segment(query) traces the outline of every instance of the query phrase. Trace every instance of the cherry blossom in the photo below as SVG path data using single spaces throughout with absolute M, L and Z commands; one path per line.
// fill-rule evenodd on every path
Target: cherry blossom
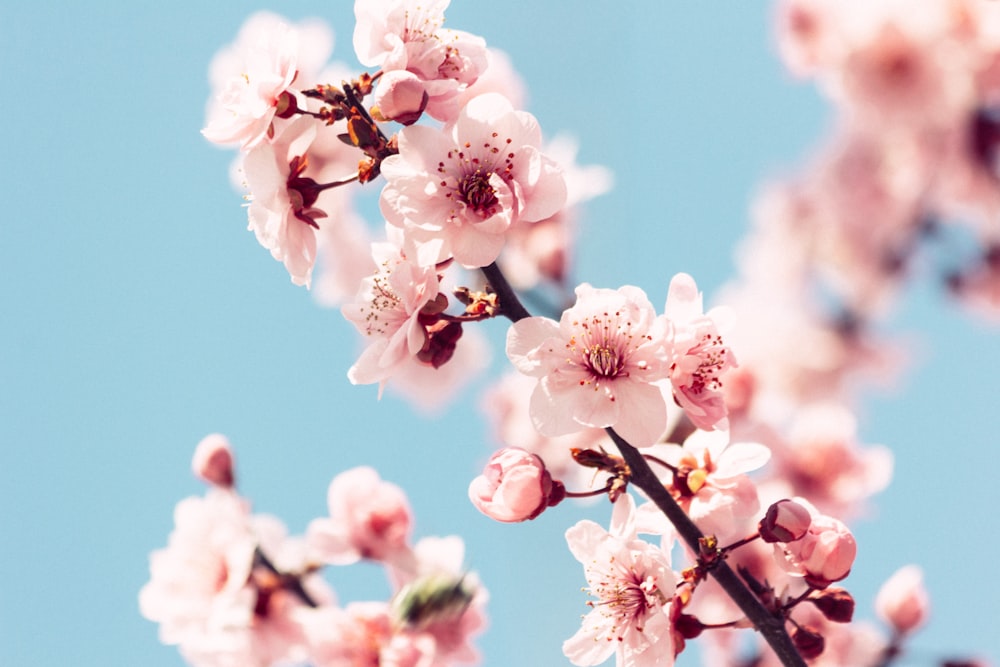
M 439 279 L 435 268 L 418 266 L 405 256 L 397 245 L 390 243 L 372 243 L 372 253 L 378 271 L 362 282 L 355 301 L 342 307 L 342 313 L 368 340 L 367 347 L 347 375 L 353 384 L 380 383 L 380 392 L 389 378 L 404 364 L 419 354 L 427 341 L 427 332 L 420 320 L 421 310 L 438 296 Z
M 586 427 L 612 427 L 634 446 L 650 446 L 663 434 L 667 421 L 666 400 L 656 383 L 666 377 L 665 322 L 659 318 L 642 290 L 629 285 L 615 290 L 594 288 L 587 283 L 576 288 L 577 304 L 564 312 L 559 322 L 542 317 L 525 318 L 512 325 L 507 334 L 507 355 L 518 371 L 539 380 L 532 394 L 530 412 L 534 424 L 543 435 L 554 436 L 572 433 Z
M 381 170 L 387 181 L 380 199 L 381 210 L 390 223 L 404 229 L 408 243 L 404 248 L 421 248 L 416 260 L 422 264 L 433 264 L 451 257 L 464 266 L 474 268 L 485 266 L 496 260 L 503 246 L 508 229 L 517 222 L 534 222 L 551 216 L 566 203 L 566 185 L 560 168 L 540 151 L 541 135 L 536 119 L 526 112 L 514 110 L 508 101 L 499 94 L 491 93 L 474 98 L 462 110 L 455 122 L 440 129 L 416 125 L 405 128 L 398 135 L 399 154 L 383 160 Z
M 271 124 L 276 115 L 297 107 L 296 97 L 289 89 L 297 74 L 296 64 L 299 47 L 297 32 L 284 23 L 278 23 L 260 34 L 257 41 L 249 46 L 245 54 L 244 70 L 233 73 L 226 86 L 219 96 L 220 111 L 202 132 L 207 139 L 220 144 L 239 143 L 244 150 L 249 150 L 261 142 L 273 132 Z
M 584 617 L 580 630 L 563 644 L 563 651 L 573 664 L 583 666 L 599 665 L 612 655 L 616 656 L 616 667 L 668 667 L 674 664 L 674 650 L 670 629 L 669 604 L 674 592 L 677 575 L 672 571 L 669 558 L 664 550 L 637 538 L 635 522 L 635 507 L 630 495 L 625 494 L 615 503 L 610 531 L 589 520 L 581 521 L 566 531 L 567 543 L 575 558 L 583 564 L 590 594 L 597 599 L 588 603 L 593 609 Z
M 328 490 L 329 518 L 313 519 L 308 528 L 308 539 L 314 557 L 321 561 L 336 564 L 349 564 L 363 558 L 374 560 L 392 560 L 409 551 L 408 540 L 412 525 L 412 516 L 405 494 L 398 486 L 382 480 L 373 468 L 359 467 L 339 474 L 332 480 Z
M 262 143 L 250 151 L 245 157 L 243 169 L 251 195 L 248 209 L 249 227 L 255 234 L 261 245 L 270 250 L 273 257 L 284 263 L 294 284 L 309 286 L 316 255 L 315 217 L 326 217 L 324 212 L 313 208 L 318 192 L 316 181 L 302 175 L 308 167 L 307 149 L 315 137 L 316 127 L 311 118 L 301 117 L 289 124 L 273 143 Z
M 354 46 L 360 63 L 370 67 L 380 67 L 383 72 L 406 71 L 414 75 L 428 97 L 427 112 L 445 122 L 452 120 L 458 108 L 457 97 L 460 92 L 473 83 L 488 64 L 485 41 L 480 37 L 464 32 L 443 28 L 444 14 L 450 0 L 355 0 L 355 15 Z
M 673 351 L 670 372 L 670 379 L 674 389 L 674 398 L 697 428 L 727 430 L 726 409 L 722 392 L 722 376 L 736 364 L 733 354 L 723 340 L 719 330 L 732 315 L 729 309 L 717 308 L 703 315 L 702 297 L 690 275 L 680 273 L 671 280 L 664 314 L 672 326 L 671 347 Z

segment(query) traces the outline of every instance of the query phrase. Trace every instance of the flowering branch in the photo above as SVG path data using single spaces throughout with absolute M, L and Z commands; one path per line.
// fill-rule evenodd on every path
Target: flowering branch
M 785 630 L 783 618 L 770 612 L 753 593 L 725 561 L 721 559 L 712 564 L 711 574 L 762 635 L 786 667 L 805 667 L 805 663 Z M 701 543 L 705 536 L 673 498 L 653 472 L 642 454 L 610 428 L 605 429 L 617 446 L 631 472 L 631 482 L 646 493 L 674 526 L 684 541 L 695 553 L 699 553 Z M 494 263 L 481 269 L 497 295 L 502 314 L 514 322 L 530 316 L 498 266 Z
M 784 619 L 769 612 L 723 559 L 713 563 L 710 573 L 758 630 L 786 667 L 805 667 L 805 663 L 785 630 Z M 698 554 L 704 536 L 700 530 L 676 502 L 653 472 L 641 453 L 618 435 L 611 427 L 605 430 L 615 443 L 631 471 L 631 482 L 646 493 L 671 522 L 687 545 Z

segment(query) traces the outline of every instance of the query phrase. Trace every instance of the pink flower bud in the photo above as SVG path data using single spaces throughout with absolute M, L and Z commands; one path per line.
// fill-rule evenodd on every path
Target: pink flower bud
M 845 578 L 849 573 L 856 555 L 856 542 L 848 528 L 839 520 L 823 515 L 815 515 L 808 530 L 802 538 L 784 545 L 783 551 L 778 551 L 780 563 L 793 574 L 803 575 L 807 583 L 816 588 L 824 588 L 831 583 Z
M 197 477 L 208 484 L 224 488 L 231 488 L 234 484 L 234 477 L 233 456 L 230 443 L 226 437 L 220 434 L 212 434 L 202 439 L 197 446 L 192 461 L 192 470 Z
M 384 73 L 381 78 L 374 94 L 374 102 L 383 118 L 396 121 L 404 125 L 411 125 L 418 120 L 426 108 L 428 101 L 428 96 L 423 82 L 413 73 L 403 70 L 393 70 Z
M 929 614 L 929 597 L 923 585 L 923 573 L 917 565 L 909 565 L 900 569 L 887 580 L 880 589 L 875 601 L 875 612 L 899 634 L 906 634 L 916 629 L 926 621 Z
M 557 503 L 560 498 L 553 497 L 554 483 L 542 460 L 537 456 L 519 448 L 504 448 L 494 453 L 481 475 L 472 481 L 469 488 L 469 497 L 475 507 L 485 515 L 502 522 L 518 522 L 536 518 L 554 499 Z
M 785 499 L 773 504 L 769 507 L 765 516 L 760 522 L 758 528 L 762 539 L 768 543 L 780 542 L 787 543 L 801 539 L 807 532 L 812 521 L 812 516 L 807 508 L 793 500 Z

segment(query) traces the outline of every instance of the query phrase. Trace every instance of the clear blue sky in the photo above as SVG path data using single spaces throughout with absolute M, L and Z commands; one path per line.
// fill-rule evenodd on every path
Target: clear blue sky
M 468 506 L 466 487 L 494 446 L 471 397 L 444 416 L 425 420 L 391 395 L 377 403 L 374 387 L 351 387 L 344 376 L 356 352 L 352 329 L 336 311 L 321 309 L 247 233 L 242 201 L 226 181 L 229 156 L 201 138 L 209 60 L 254 9 L 274 9 L 293 19 L 317 16 L 331 21 L 338 38 L 334 58 L 353 64 L 351 2 L 287 2 L 272 6 L 229 3 L 55 3 L 42 1 L 0 7 L 0 87 L 4 99 L 0 292 L 0 521 L 0 665 L 34 666 L 181 665 L 176 649 L 158 644 L 155 627 L 138 614 L 136 595 L 148 576 L 148 553 L 166 543 L 175 502 L 202 489 L 188 473 L 192 448 L 206 433 L 223 431 L 237 447 L 241 487 L 260 511 L 280 515 L 295 533 L 325 510 L 326 484 L 340 470 L 367 463 L 407 490 L 416 511 L 418 536 L 460 533 L 467 539 L 467 559 L 491 590 L 491 630 L 481 641 L 488 667 L 564 665 L 560 647 L 585 611 L 582 570 L 565 549 L 562 533 L 584 511 L 561 508 L 524 527 L 492 524 Z M 577 276 L 600 286 L 640 285 L 660 304 L 675 271 L 691 272 L 708 295 L 732 274 L 732 249 L 741 235 L 751 194 L 764 179 L 792 168 L 820 141 L 830 112 L 809 86 L 790 82 L 773 53 L 765 4 L 621 3 L 455 2 L 447 25 L 479 34 L 510 55 L 530 86 L 532 109 L 549 135 L 565 129 L 581 139 L 581 162 L 606 164 L 616 173 L 616 190 L 589 206 Z M 934 622 L 914 642 L 923 665 L 950 648 L 1000 656 L 1000 589 L 995 582 L 1000 485 L 996 484 L 997 380 L 1000 362 L 996 333 L 945 303 L 932 287 L 918 288 L 900 309 L 894 326 L 915 336 L 920 357 L 900 392 L 873 398 L 863 419 L 863 437 L 893 447 L 898 469 L 892 488 L 877 498 L 875 517 L 856 526 L 861 556 L 848 584 L 866 617 L 879 582 L 903 563 L 923 564 L 934 603 Z M 359 582 L 333 575 L 343 600 L 386 595 L 378 571 L 363 568 Z

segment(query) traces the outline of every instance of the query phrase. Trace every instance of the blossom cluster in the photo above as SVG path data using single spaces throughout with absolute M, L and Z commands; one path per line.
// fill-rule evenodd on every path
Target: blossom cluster
M 327 62 L 333 40 L 324 26 L 256 14 L 212 65 L 213 95 L 203 136 L 239 148 L 233 179 L 247 189 L 249 228 L 298 285 L 315 286 L 320 302 L 340 307 L 366 344 L 347 376 L 351 382 L 413 391 L 422 404 L 440 404 L 485 358 L 475 324 L 507 317 L 506 356 L 516 371 L 494 384 L 484 402 L 501 446 L 469 488 L 470 500 L 484 515 L 507 524 L 531 520 L 572 498 L 607 498 L 612 504 L 610 522 L 579 521 L 565 532 L 570 553 L 583 565 L 590 610 L 562 650 L 574 665 L 599 665 L 614 656 L 617 667 L 667 667 L 698 636 L 709 664 L 888 666 L 929 613 L 919 569 L 909 565 L 887 582 L 875 605 L 890 634 L 853 621 L 854 599 L 842 586 L 859 550 L 848 524 L 892 478 L 891 452 L 858 437 L 854 376 L 883 374 L 901 362 L 869 327 L 902 285 L 930 231 L 948 226 L 973 234 L 982 250 L 946 276 L 953 293 L 985 308 L 1000 310 L 1000 244 L 994 224 L 1000 205 L 996 148 L 1000 10 L 974 0 L 933 0 L 924 14 L 895 1 L 781 0 L 778 14 L 780 50 L 792 72 L 817 79 L 842 113 L 835 140 L 800 180 L 775 185 L 763 196 L 740 258 L 740 276 L 723 290 L 726 306 L 706 309 L 694 278 L 680 272 L 670 281 L 661 313 L 639 287 L 602 288 L 569 280 L 576 206 L 611 187 L 606 170 L 576 166 L 574 148 L 544 139 L 539 122 L 523 106 L 523 86 L 507 59 L 477 35 L 444 27 L 448 0 L 355 0 L 354 56 L 370 73 Z M 195 666 L 308 662 L 319 667 L 366 664 L 432 667 L 476 661 L 469 639 L 483 624 L 485 591 L 463 567 L 459 539 L 410 541 L 411 516 L 403 492 L 366 467 L 342 473 L 329 485 L 329 517 L 313 521 L 304 537 L 292 539 L 276 519 L 255 515 L 235 489 L 231 450 L 223 438 L 211 436 L 196 450 L 195 472 L 212 487 L 205 496 L 180 502 L 168 546 L 151 557 L 151 580 L 139 595 L 142 610 Z M 382 564 L 393 589 L 390 601 L 340 605 L 318 571 L 363 560 Z M 378 226 L 370 229 L 354 210 L 351 184 L 381 181 Z M 533 317 L 517 296 L 530 290 L 563 305 Z M 747 654 L 735 631 L 753 626 L 769 641 Z
M 460 537 L 424 538 L 411 544 L 412 513 L 402 490 L 365 466 L 336 475 L 328 487 L 328 516 L 312 520 L 304 536 L 291 536 L 277 517 L 252 513 L 250 502 L 236 491 L 232 449 L 224 435 L 210 435 L 199 443 L 193 460 L 194 473 L 210 486 L 204 496 L 184 498 L 175 509 L 173 530 L 166 547 L 151 554 L 151 578 L 139 594 L 141 614 L 160 625 L 160 640 L 177 646 L 187 662 L 197 667 L 262 666 L 305 662 L 320 667 L 391 664 L 401 667 L 444 667 L 478 662 L 478 654 L 469 640 L 484 627 L 487 594 L 474 573 L 463 570 L 464 547 Z M 324 567 L 350 565 L 363 561 L 383 566 L 392 589 L 391 599 L 340 603 L 321 572 Z

